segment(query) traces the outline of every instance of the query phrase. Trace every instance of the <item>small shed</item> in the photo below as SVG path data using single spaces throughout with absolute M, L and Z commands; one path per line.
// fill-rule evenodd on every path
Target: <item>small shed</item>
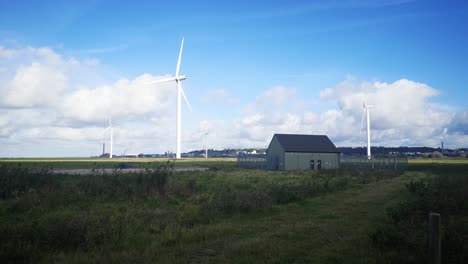
M 336 147 L 326 135 L 311 135 L 289 134 L 275 134 L 272 139 L 268 147 L 266 155 L 266 168 L 269 170 L 311 170 L 334 169 L 339 167 L 339 153 Z

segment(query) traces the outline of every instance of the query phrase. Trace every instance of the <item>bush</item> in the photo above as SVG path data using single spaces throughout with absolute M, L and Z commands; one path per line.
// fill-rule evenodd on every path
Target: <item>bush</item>
M 20 166 L 15 167 L 11 167 L 2 165 L 0 168 L 0 199 L 4 200 L 19 197 L 28 192 L 40 190 L 47 192 L 54 191 L 58 186 L 58 185 L 50 171 L 46 169 L 27 169 Z
M 468 207 L 467 200 L 468 178 L 464 175 L 452 175 L 450 176 L 433 176 L 432 178 L 412 181 L 406 185 L 408 192 L 408 198 L 405 202 L 401 202 L 395 206 L 387 209 L 386 222 L 370 235 L 370 242 L 373 247 L 378 250 L 381 260 L 390 263 L 421 263 L 427 261 L 427 227 L 428 215 L 431 211 L 440 213 L 442 222 L 442 263 L 466 263 L 468 259 L 468 231 L 466 227 L 468 223 Z
M 125 162 L 120 162 L 122 163 L 118 163 L 114 166 L 118 169 L 127 169 L 132 168 L 135 166 L 131 163 Z

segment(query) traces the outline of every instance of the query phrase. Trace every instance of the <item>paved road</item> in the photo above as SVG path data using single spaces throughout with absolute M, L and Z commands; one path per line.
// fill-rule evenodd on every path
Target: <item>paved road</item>
M 138 168 L 118 169 L 110 169 L 105 168 L 107 169 L 96 169 L 95 168 L 94 173 L 105 173 L 109 174 L 113 173 L 117 171 L 124 173 L 136 173 L 145 171 L 145 169 Z M 53 170 L 54 173 L 61 174 L 84 175 L 93 173 L 93 169 L 71 169 L 67 170 L 61 169 L 60 169 Z M 176 172 L 195 171 L 203 171 L 208 170 L 208 168 L 202 167 L 184 167 L 180 168 L 174 168 L 175 173 Z

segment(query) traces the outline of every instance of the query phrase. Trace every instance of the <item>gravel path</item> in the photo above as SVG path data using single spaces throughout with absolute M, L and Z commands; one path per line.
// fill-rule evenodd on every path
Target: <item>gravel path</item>
M 145 169 L 139 168 L 117 169 L 105 168 L 107 169 L 96 169 L 95 168 L 94 173 L 102 173 L 111 174 L 117 171 L 124 173 L 136 173 L 145 171 Z M 93 169 L 67 169 L 69 170 L 61 169 L 56 169 L 52 172 L 59 174 L 83 175 L 84 175 L 93 173 Z M 202 167 L 183 167 L 181 168 L 174 168 L 175 173 L 176 172 L 197 171 L 203 171 L 208 170 L 208 168 Z

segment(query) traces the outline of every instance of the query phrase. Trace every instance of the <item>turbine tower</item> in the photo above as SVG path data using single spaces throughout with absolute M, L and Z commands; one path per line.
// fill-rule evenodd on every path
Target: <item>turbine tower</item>
M 109 157 L 112 158 L 113 156 L 113 127 L 112 122 L 110 116 L 109 119 L 109 125 L 102 133 L 104 134 L 109 128 L 110 130 L 110 153 Z
M 183 90 L 181 82 L 188 77 L 185 75 L 179 75 L 182 54 L 184 41 L 184 38 L 182 38 L 181 46 L 177 64 L 176 69 L 175 76 L 167 78 L 157 80 L 148 84 L 151 84 L 165 82 L 175 81 L 177 84 L 177 110 L 176 133 L 176 159 L 181 159 L 181 97 L 183 97 L 191 112 L 192 110 L 190 104 L 187 99 Z
M 199 134 L 203 136 L 203 139 L 205 151 L 205 158 L 208 158 L 207 143 L 207 135 L 210 133 L 208 132 L 204 132 Z
M 113 128 L 111 118 L 109 118 L 109 122 L 110 134 L 110 158 L 114 157 L 113 156 Z
M 371 159 L 371 151 L 370 132 L 370 110 L 368 109 L 375 107 L 371 105 L 366 105 L 364 101 L 363 103 L 363 112 L 362 116 L 360 133 L 361 133 L 363 124 L 364 116 L 365 113 L 367 116 L 367 158 L 370 159 Z

